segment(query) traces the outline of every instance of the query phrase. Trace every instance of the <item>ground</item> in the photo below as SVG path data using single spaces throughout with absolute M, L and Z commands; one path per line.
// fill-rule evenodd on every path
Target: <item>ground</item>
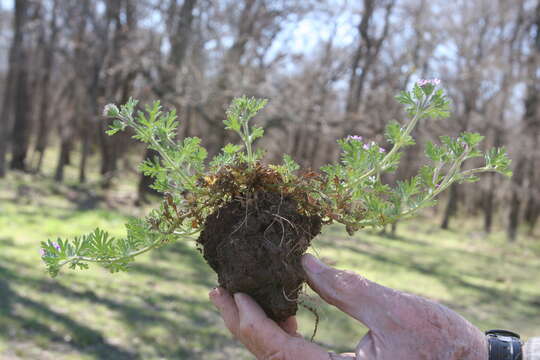
M 64 270 L 55 280 L 48 276 L 40 259 L 39 242 L 48 238 L 79 235 L 100 226 L 120 237 L 124 232 L 123 224 L 127 216 L 145 211 L 128 206 L 133 199 L 132 190 L 118 188 L 114 195 L 101 198 L 89 190 L 56 185 L 47 179 L 18 174 L 0 182 L 0 359 L 203 359 L 207 360 L 252 358 L 229 334 L 208 299 L 208 292 L 216 283 L 216 278 L 195 248 L 194 242 L 177 243 L 140 257 L 128 273 L 112 274 L 96 266 L 87 271 Z M 312 252 L 338 267 L 354 270 L 381 284 L 422 295 L 438 301 L 456 310 L 482 329 L 503 328 L 515 330 L 527 337 L 540 334 L 540 242 L 538 237 L 522 236 L 516 244 L 507 244 L 501 231 L 488 236 L 474 229 L 481 228 L 477 220 L 471 219 L 454 224 L 454 230 L 444 231 L 439 229 L 432 212 L 419 219 L 399 225 L 396 238 L 373 232 L 360 232 L 351 238 L 338 226 L 329 227 L 315 240 Z M 366 329 L 310 294 L 305 301 L 318 309 L 321 317 L 316 342 L 335 351 L 351 351 Z M 302 334 L 309 336 L 313 330 L 314 316 L 303 308 L 299 314 Z

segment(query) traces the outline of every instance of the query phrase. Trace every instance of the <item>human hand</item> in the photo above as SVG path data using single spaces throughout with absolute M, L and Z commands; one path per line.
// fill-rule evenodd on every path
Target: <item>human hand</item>
M 421 297 L 394 290 L 372 282 L 352 272 L 333 269 L 309 254 L 303 256 L 302 263 L 307 275 L 307 282 L 324 300 L 340 309 L 370 329 L 357 345 L 354 353 L 340 355 L 329 353 L 318 345 L 308 342 L 296 333 L 297 328 L 295 318 L 290 318 L 282 324 L 277 324 L 268 318 L 260 307 L 247 295 L 238 293 L 232 296 L 223 289 L 215 289 L 210 294 L 210 298 L 220 312 L 229 330 L 260 360 L 304 360 L 355 359 L 360 360 L 385 359 L 418 360 L 422 359 L 461 360 L 484 360 L 488 358 L 486 341 L 483 333 L 455 312 L 439 304 Z

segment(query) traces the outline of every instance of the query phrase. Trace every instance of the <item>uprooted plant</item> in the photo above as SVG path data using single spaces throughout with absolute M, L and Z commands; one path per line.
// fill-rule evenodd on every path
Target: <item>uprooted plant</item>
M 409 119 L 403 123 L 393 122 L 387 125 L 385 134 L 388 148 L 364 140 L 359 136 L 351 136 L 338 141 L 342 151 L 340 160 L 317 171 L 300 169 L 290 156 L 284 155 L 282 164 L 275 165 L 263 163 L 263 150 L 253 148 L 254 141 L 263 136 L 263 128 L 251 125 L 252 118 L 266 105 L 266 100 L 243 97 L 235 99 L 227 112 L 225 127 L 239 134 L 243 145 L 228 144 L 210 161 L 206 161 L 207 153 L 195 136 L 175 142 L 177 125 L 175 112 L 163 112 L 158 101 L 143 111 L 136 111 L 137 101 L 131 100 L 124 106 L 106 105 L 105 115 L 114 119 L 108 135 L 130 128 L 135 137 L 159 153 L 159 157 L 144 161 L 140 166 L 141 172 L 154 178 L 153 187 L 165 196 L 160 206 L 143 219 L 132 218 L 126 225 L 126 238 L 113 238 L 98 228 L 93 233 L 72 239 L 42 242 L 41 254 L 50 275 L 55 276 L 63 266 L 85 269 L 91 261 L 101 264 L 112 272 L 127 270 L 136 256 L 172 242 L 198 236 L 196 241 L 205 259 L 217 274 L 220 285 L 232 292 L 243 292 L 252 296 L 273 320 L 281 321 L 296 313 L 298 295 L 304 280 L 300 259 L 322 226 L 335 222 L 344 224 L 349 235 L 362 228 L 378 227 L 412 216 L 420 209 L 434 204 L 437 196 L 455 182 L 476 181 L 479 173 L 493 171 L 510 176 L 509 160 L 503 148 L 491 149 L 483 154 L 478 148 L 483 137 L 475 133 L 463 133 L 455 138 L 442 136 L 439 144 L 428 142 L 425 147 L 427 162 L 414 177 L 391 186 L 382 182 L 381 173 L 396 171 L 403 149 L 416 143 L 410 133 L 419 122 L 429 118 L 444 118 L 449 116 L 449 102 L 435 79 L 416 83 L 412 91 L 398 94 L 397 99 L 404 106 Z M 467 159 L 484 157 L 484 166 L 464 170 L 462 166 Z

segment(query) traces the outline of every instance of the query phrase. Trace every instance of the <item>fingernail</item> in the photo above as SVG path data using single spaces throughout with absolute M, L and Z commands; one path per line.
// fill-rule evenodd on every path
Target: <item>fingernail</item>
M 215 287 L 217 288 L 213 288 L 209 294 L 210 297 L 213 297 L 221 295 L 221 292 L 219 287 Z
M 309 272 L 314 274 L 318 274 L 322 272 L 327 269 L 327 265 L 322 262 L 311 254 L 305 254 L 302 258 L 302 264 L 305 270 Z
M 233 296 L 236 304 L 238 305 L 236 306 L 242 307 L 246 304 L 248 300 L 247 299 L 248 296 L 246 294 L 242 293 L 235 293 Z

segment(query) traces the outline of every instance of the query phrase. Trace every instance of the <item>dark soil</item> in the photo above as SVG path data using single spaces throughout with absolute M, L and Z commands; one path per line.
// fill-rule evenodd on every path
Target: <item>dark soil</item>
M 207 217 L 198 241 L 202 247 L 204 258 L 218 275 L 219 285 L 233 293 L 240 292 L 248 294 L 253 297 L 271 319 L 279 322 L 297 313 L 298 295 L 304 281 L 304 273 L 299 260 L 309 246 L 311 241 L 321 231 L 321 219 L 317 216 L 306 216 L 299 213 L 296 202 L 292 199 L 274 192 L 262 192 L 253 193 L 250 199 L 234 200 L 227 203 Z

